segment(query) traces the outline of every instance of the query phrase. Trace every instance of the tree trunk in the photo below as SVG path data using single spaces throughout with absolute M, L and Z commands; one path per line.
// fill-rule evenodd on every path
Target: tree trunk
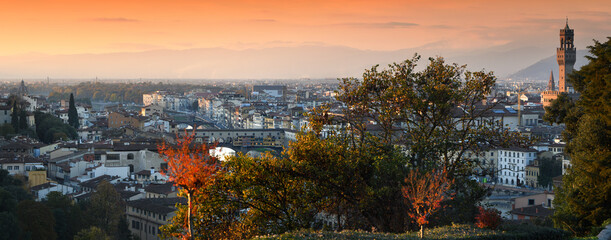
M 420 238 L 423 238 L 424 232 L 423 225 L 419 226 L 422 227 L 420 229 L 420 233 L 419 234 Z
M 187 222 L 188 220 L 188 235 L 189 235 L 188 239 L 193 239 L 192 222 L 191 209 L 192 211 L 192 196 L 191 192 L 187 191 L 188 203 Z
M 335 231 L 340 232 L 342 229 L 341 220 L 340 207 L 338 202 L 337 211 L 337 230 Z

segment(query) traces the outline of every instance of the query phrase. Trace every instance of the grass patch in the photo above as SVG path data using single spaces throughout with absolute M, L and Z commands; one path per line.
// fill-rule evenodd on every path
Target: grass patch
M 557 229 L 530 225 L 516 224 L 506 225 L 497 230 L 480 229 L 471 225 L 461 224 L 455 224 L 453 225 L 425 230 L 425 239 L 435 240 L 440 239 L 464 240 L 468 239 L 485 240 L 501 240 L 505 239 L 518 240 L 537 239 L 541 240 L 554 239 L 571 239 L 569 233 L 565 231 Z M 350 231 L 334 232 L 306 230 L 296 231 L 277 235 L 261 236 L 254 239 L 263 240 L 271 240 L 286 239 L 297 240 L 320 239 L 334 240 L 357 239 L 394 240 L 398 239 L 409 240 L 415 240 L 420 239 L 417 232 L 412 232 L 400 234 L 382 233 L 376 233 L 361 231 Z

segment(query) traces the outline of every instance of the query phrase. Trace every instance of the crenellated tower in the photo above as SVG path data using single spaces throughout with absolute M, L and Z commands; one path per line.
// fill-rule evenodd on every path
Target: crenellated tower
M 553 78 L 553 70 L 550 75 L 550 79 L 548 83 L 547 90 L 541 93 L 541 100 L 544 107 L 550 106 L 552 101 L 557 98 L 559 94 L 565 92 L 569 94 L 569 96 L 573 97 L 577 96 L 571 84 L 567 80 L 568 75 L 572 72 L 576 61 L 576 50 L 574 46 L 574 30 L 569 27 L 567 18 L 565 27 L 560 30 L 560 47 L 557 48 L 557 61 L 559 65 L 559 77 L 557 89 Z
M 576 50 L 574 46 L 574 30 L 569 28 L 568 21 L 567 17 L 565 28 L 560 30 L 560 46 L 557 50 L 557 61 L 559 65 L 559 92 L 563 92 L 574 93 L 574 89 L 572 88 L 571 84 L 567 82 L 567 77 L 573 70 L 574 65 L 576 61 Z

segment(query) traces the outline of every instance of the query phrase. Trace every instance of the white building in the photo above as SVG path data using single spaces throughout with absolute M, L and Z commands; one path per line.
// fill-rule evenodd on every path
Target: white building
M 149 94 L 143 94 L 143 102 L 145 106 L 153 105 L 157 105 L 162 107 L 166 110 L 176 111 L 180 111 L 188 109 L 191 105 L 189 98 L 182 96 L 173 95 L 167 92 L 163 91 L 159 91 Z
M 533 164 L 537 156 L 537 151 L 533 149 L 519 148 L 503 148 L 498 150 L 497 164 L 498 170 L 497 180 L 499 184 L 510 186 L 516 186 L 524 184 L 525 174 L 525 167 L 528 165 Z
M 70 186 L 60 184 L 52 182 L 48 182 L 48 183 L 43 184 L 32 187 L 31 190 L 34 196 L 36 201 L 41 201 L 46 198 L 47 195 L 51 192 L 59 192 L 64 195 L 70 194 L 75 192 L 74 188 Z

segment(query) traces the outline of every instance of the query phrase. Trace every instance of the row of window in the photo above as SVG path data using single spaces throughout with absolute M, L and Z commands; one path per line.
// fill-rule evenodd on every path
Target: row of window
M 526 175 L 529 176 L 538 176 L 539 174 L 538 172 L 532 171 L 526 171 Z
M 135 229 L 139 229 L 142 227 L 145 231 L 146 232 L 150 234 L 161 234 L 160 228 L 153 225 L 145 224 L 141 224 L 141 222 L 140 221 L 132 220 L 132 228 Z
M 19 170 L 20 169 L 19 166 L 6 166 L 6 170 Z
M 106 157 L 107 155 L 106 159 L 109 160 L 120 160 L 120 154 L 107 154 Z M 129 153 L 128 155 L 127 153 L 127 158 L 128 160 L 132 160 L 134 159 L 134 155 L 133 153 Z
M 524 153 L 510 152 L 504 151 L 506 152 L 501 152 L 502 154 L 504 153 L 504 157 L 524 157 Z M 533 157 L 533 153 L 531 151 L 529 154 L 528 152 L 528 157 Z
M 521 167 L 521 168 L 514 165 L 505 165 L 501 164 L 501 169 L 509 169 L 513 171 L 524 171 L 524 167 Z
M 16 170 L 16 171 L 20 170 L 20 166 L 6 166 L 5 170 Z M 25 166 L 25 170 L 27 171 L 36 170 L 36 168 L 32 166 Z
M 147 211 L 140 209 L 132 207 L 131 206 L 132 212 L 134 212 L 140 214 L 144 214 L 142 215 L 147 216 L 155 218 L 157 217 L 160 220 L 166 221 L 166 215 L 157 214 L 149 211 Z
M 564 152 L 563 150 L 565 149 L 562 147 L 555 148 L 554 146 L 554 148 L 550 148 L 550 151 L 555 152 Z
M 243 133 L 242 136 L 254 136 L 257 134 L 253 133 L 251 134 L 247 133 Z M 212 132 L 211 131 L 210 136 L 214 136 L 214 132 Z M 271 136 L 273 134 L 271 133 L 267 133 L 267 136 Z M 240 136 L 240 133 L 235 133 L 236 136 Z M 280 136 L 280 133 L 278 132 L 275 134 L 278 136 Z M 200 136 L 205 136 L 208 134 L 200 134 Z M 219 133 L 219 136 L 223 136 L 223 133 Z M 265 133 L 260 133 L 260 136 L 263 136 L 264 134 Z M 231 133 L 230 133 L 226 136 L 230 136 L 233 134 Z
M 523 178 L 523 173 L 517 173 L 509 171 L 502 171 L 501 174 L 503 176 L 508 176 L 517 177 L 515 176 Z
M 520 164 L 524 164 L 524 160 L 522 158 L 521 162 L 519 159 L 512 159 L 502 158 L 501 157 L 500 162 L 509 162 L 518 164 L 522 163 Z

